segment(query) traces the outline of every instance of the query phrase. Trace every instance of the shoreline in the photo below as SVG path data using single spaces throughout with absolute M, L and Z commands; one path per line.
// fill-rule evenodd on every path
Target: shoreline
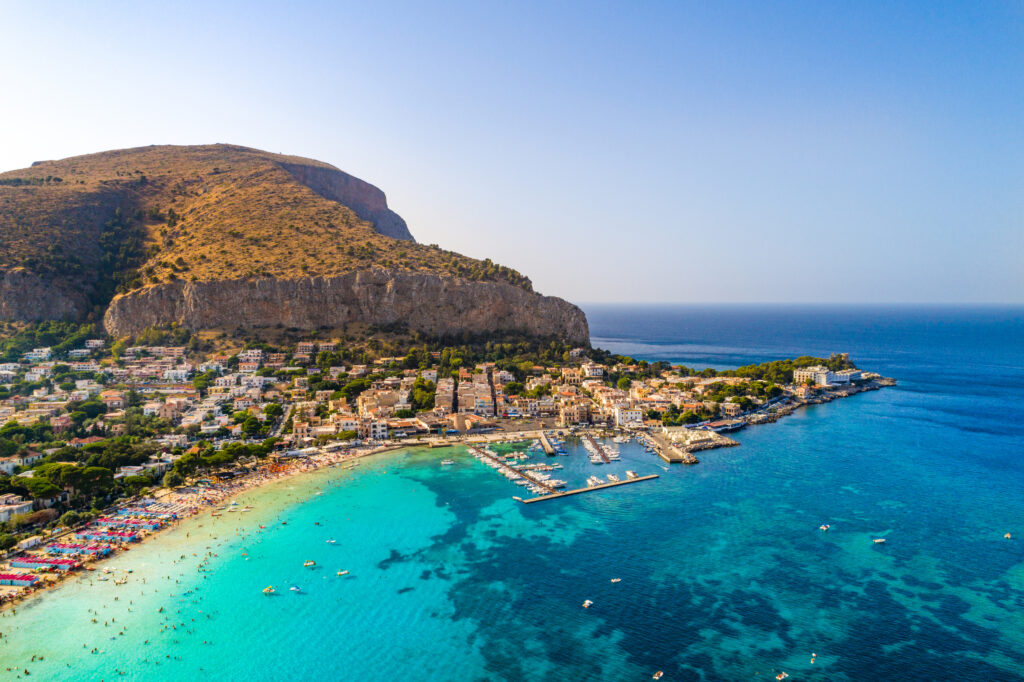
M 107 561 L 150 543 L 186 521 L 193 520 L 208 511 L 215 514 L 217 509 L 245 493 L 304 474 L 316 472 L 341 464 L 380 454 L 417 447 L 413 444 L 379 446 L 363 451 L 344 451 L 336 453 L 320 453 L 304 458 L 297 458 L 288 464 L 286 469 L 268 473 L 262 468 L 216 486 L 203 486 L 203 492 L 176 492 L 194 490 L 196 486 L 184 486 L 176 490 L 161 489 L 151 498 L 166 503 L 169 497 L 179 496 L 187 499 L 175 501 L 180 504 L 191 503 L 186 513 L 166 522 L 158 528 L 146 531 L 134 542 L 112 545 L 109 553 L 102 556 L 74 555 L 82 564 L 71 570 L 36 573 L 34 569 L 24 569 L 27 573 L 40 576 L 39 583 L 12 593 L 0 601 L 0 613 L 14 610 L 28 600 L 43 597 L 51 590 L 87 576 Z M 40 551 L 42 547 L 84 529 L 88 524 L 46 539 L 33 556 L 51 556 Z M 7 563 L 16 556 L 30 553 L 22 551 L 14 553 L 3 561 Z M 129 502 L 118 506 L 123 507 L 133 505 Z
M 158 528 L 143 531 L 135 542 L 115 544 L 109 543 L 111 550 L 107 555 L 73 555 L 82 565 L 70 570 L 36 573 L 34 569 L 25 569 L 29 574 L 41 576 L 38 583 L 0 596 L 0 613 L 15 609 L 26 600 L 38 597 L 59 586 L 87 575 L 106 561 L 149 543 L 166 531 L 207 511 L 218 517 L 217 510 L 242 494 L 276 482 L 379 454 L 418 447 L 435 449 L 458 446 L 485 445 L 497 442 L 536 439 L 545 431 L 568 431 L 572 436 L 593 435 L 601 436 L 622 431 L 642 444 L 651 439 L 655 455 L 671 463 L 695 464 L 699 462 L 690 448 L 669 440 L 663 444 L 654 439 L 649 428 L 640 431 L 615 427 L 591 425 L 581 430 L 572 430 L 567 427 L 512 431 L 496 431 L 437 438 L 418 439 L 396 444 L 387 444 L 363 450 L 357 449 L 318 453 L 307 457 L 291 459 L 285 464 L 265 462 L 255 470 L 233 479 L 206 486 L 183 486 L 177 489 L 160 489 L 149 498 L 159 504 L 185 505 L 185 512 L 165 522 Z M 799 408 L 831 401 L 894 385 L 896 381 L 882 377 L 880 381 L 852 390 L 845 388 L 814 400 L 798 400 L 768 419 L 751 420 L 758 411 L 739 417 L 744 426 L 757 426 L 774 422 L 796 412 Z M 41 548 L 84 529 L 89 523 L 48 538 L 34 553 L 14 552 L 5 560 L 6 564 L 20 554 L 47 556 Z M 738 445 L 736 441 L 724 437 L 711 430 L 721 440 L 696 449 L 714 449 Z M 665 458 L 662 449 L 680 450 L 683 458 Z M 122 503 L 118 508 L 134 505 L 135 500 Z M 107 512 L 117 515 L 117 508 L 108 508 Z

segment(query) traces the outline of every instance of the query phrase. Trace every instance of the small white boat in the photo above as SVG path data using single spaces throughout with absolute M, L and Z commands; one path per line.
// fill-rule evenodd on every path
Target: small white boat
M 291 586 L 289 589 L 294 592 L 298 593 L 302 591 L 301 590 L 298 586 Z
M 609 581 L 612 583 L 617 583 L 621 581 L 621 578 L 613 578 Z
M 582 607 L 585 608 L 589 608 L 593 603 L 592 601 L 588 599 L 583 602 Z
M 828 524 L 824 524 L 819 527 L 819 530 L 824 531 L 828 531 L 830 527 L 830 525 Z
M 882 544 L 886 542 L 886 538 L 875 538 L 874 540 L 873 538 L 873 543 L 878 544 Z
M 453 465 L 455 461 L 450 459 L 446 459 L 441 461 L 441 465 L 447 466 L 448 465 Z
M 326 541 L 326 544 L 336 544 L 336 542 L 334 539 L 330 539 Z

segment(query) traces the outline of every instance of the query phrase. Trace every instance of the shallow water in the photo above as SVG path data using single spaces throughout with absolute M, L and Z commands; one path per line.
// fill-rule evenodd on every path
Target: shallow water
M 785 669 L 793 680 L 933 679 L 1024 680 L 1024 505 L 1019 414 L 1022 391 L 1019 338 L 1001 333 L 1019 317 L 989 320 L 995 330 L 968 343 L 942 341 L 952 323 L 932 319 L 925 334 L 915 321 L 898 349 L 886 355 L 887 337 L 865 335 L 861 347 L 807 348 L 812 352 L 850 349 L 862 366 L 898 376 L 901 386 L 805 409 L 775 424 L 746 429 L 735 436 L 742 446 L 701 454 L 701 465 L 664 467 L 635 444 L 622 446 L 623 462 L 590 466 L 583 448 L 570 444 L 568 457 L 543 458 L 566 466 L 552 475 L 579 486 L 590 473 L 659 473 L 657 480 L 524 506 L 511 499 L 524 491 L 460 450 L 413 450 L 381 455 L 350 471 L 335 468 L 273 484 L 238 499 L 257 510 L 192 520 L 108 564 L 135 569 L 124 587 L 78 579 L 0 618 L 2 667 L 29 668 L 36 679 L 111 679 L 122 669 L 128 679 L 338 679 L 645 679 L 662 669 L 666 680 L 762 679 Z M 768 352 L 783 355 L 801 340 L 775 333 Z M 730 364 L 761 359 L 761 347 Z M 202 572 L 196 570 L 206 552 L 216 553 Z M 665 357 L 687 362 L 674 346 Z M 260 593 L 269 583 L 278 591 L 272 598 Z M 730 365 L 712 352 L 704 360 Z M 591 313 L 597 336 L 602 316 Z

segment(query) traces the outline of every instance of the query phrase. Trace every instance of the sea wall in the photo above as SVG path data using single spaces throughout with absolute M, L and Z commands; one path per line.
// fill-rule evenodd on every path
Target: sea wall
M 374 325 L 406 324 L 410 329 L 433 335 L 460 333 L 520 332 L 542 336 L 556 336 L 581 345 L 589 343 L 589 330 L 584 313 L 576 306 L 560 298 L 543 296 L 508 284 L 375 269 L 348 273 L 340 276 L 287 279 L 270 278 L 205 282 L 179 282 L 157 285 L 114 297 L 103 319 L 107 332 L 116 337 L 136 334 L 148 327 L 175 323 L 193 329 L 283 326 L 310 329 L 326 326 L 334 327 L 356 322 Z

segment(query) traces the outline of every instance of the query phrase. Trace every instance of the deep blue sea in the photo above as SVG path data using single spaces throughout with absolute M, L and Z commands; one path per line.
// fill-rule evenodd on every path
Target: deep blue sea
M 256 511 L 196 519 L 111 562 L 116 569 L 133 568 L 126 586 L 78 579 L 0 618 L 0 680 L 28 667 L 34 679 L 237 680 L 323 679 L 490 680 L 643 680 L 662 669 L 665 680 L 769 680 L 785 670 L 791 680 L 1024 680 L 1024 308 L 741 307 L 737 306 L 659 307 L 586 306 L 595 345 L 649 360 L 664 359 L 696 366 L 728 367 L 797 355 L 849 352 L 858 366 L 898 378 L 899 386 L 801 410 L 784 420 L 737 433 L 741 446 L 702 454 L 699 465 L 667 467 L 635 445 L 623 445 L 623 462 L 595 467 L 577 446 L 559 460 L 572 486 L 593 473 L 658 473 L 658 480 L 525 506 L 511 499 L 523 491 L 461 451 L 409 450 L 369 459 L 352 471 L 332 469 L 279 483 L 241 498 Z M 273 598 L 260 594 L 267 583 L 279 589 Z M 439 466 L 442 456 L 454 456 L 455 466 Z

